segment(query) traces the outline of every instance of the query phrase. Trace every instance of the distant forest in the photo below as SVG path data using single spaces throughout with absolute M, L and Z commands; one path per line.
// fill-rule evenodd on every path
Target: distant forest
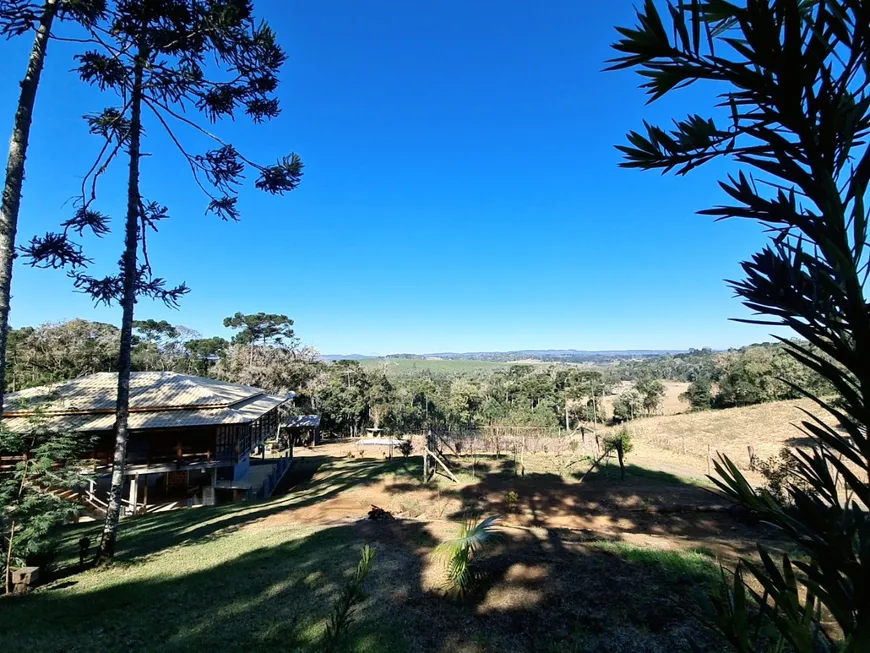
M 382 365 L 352 360 L 324 361 L 314 349 L 302 345 L 288 316 L 263 313 L 244 315 L 238 313 L 225 319 L 224 325 L 237 331 L 233 339 L 204 338 L 190 329 L 163 321 L 136 321 L 132 364 L 137 371 L 175 371 L 261 387 L 275 393 L 296 392 L 295 411 L 321 414 L 326 431 L 338 434 L 358 434 L 371 427 L 395 433 L 418 432 L 426 429 L 461 430 L 498 425 L 563 429 L 613 420 L 622 421 L 657 414 L 665 393 L 664 381 L 690 382 L 685 397 L 694 410 L 721 408 L 801 397 L 796 385 L 824 395 L 831 391 L 814 372 L 799 363 L 776 344 L 761 344 L 730 351 L 692 350 L 686 353 L 578 363 L 520 363 L 470 362 L 418 361 L 398 367 L 395 359 Z M 120 331 L 112 325 L 79 319 L 11 330 L 7 355 L 6 391 L 15 391 L 96 372 L 115 371 Z M 605 414 L 602 399 L 617 392 L 611 414 Z M 391 373 L 391 363 L 402 372 Z

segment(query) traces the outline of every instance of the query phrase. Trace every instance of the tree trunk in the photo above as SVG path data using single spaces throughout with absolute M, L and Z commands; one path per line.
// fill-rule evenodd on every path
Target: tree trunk
M 7 595 L 11 593 L 12 587 L 11 578 L 12 580 L 11 563 L 16 524 L 14 518 L 11 523 L 10 536 L 9 536 L 6 560 L 5 565 L 5 591 Z
M 616 449 L 618 458 L 618 462 L 620 467 L 620 473 L 621 479 L 625 479 L 624 452 L 623 443 L 620 439 L 616 443 Z
M 115 431 L 115 445 L 111 486 L 98 559 L 113 558 L 120 515 L 128 438 L 128 422 L 131 368 L 132 364 L 132 327 L 136 300 L 137 262 L 140 209 L 139 179 L 142 89 L 144 50 L 140 43 L 134 74 L 133 86 L 131 94 L 131 117 L 129 155 L 128 199 L 125 238 L 125 249 L 122 260 L 123 268 L 123 284 L 121 338 L 119 358 Z
M 10 144 L 0 214 L 0 419 L 2 419 L 3 397 L 5 378 L 5 361 L 10 303 L 10 293 L 19 211 L 25 168 L 25 161 L 36 95 L 47 49 L 52 23 L 57 11 L 58 0 L 46 0 L 39 26 L 37 30 L 25 77 L 20 85 L 21 89 Z

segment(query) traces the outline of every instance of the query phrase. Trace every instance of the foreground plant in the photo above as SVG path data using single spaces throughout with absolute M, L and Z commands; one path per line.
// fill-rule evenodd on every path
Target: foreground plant
M 14 460 L 10 469 L 0 468 L 0 541 L 3 551 L 4 585 L 7 593 L 11 591 L 11 571 L 15 567 L 24 565 L 35 557 L 50 557 L 51 544 L 50 537 L 56 527 L 65 523 L 77 514 L 81 505 L 60 497 L 59 492 L 77 487 L 83 480 L 79 470 L 82 464 L 79 459 L 84 443 L 80 434 L 53 431 L 47 427 L 43 418 L 33 417 L 28 432 L 16 434 L 0 427 L 0 453 L 8 460 Z
M 499 516 L 491 516 L 479 521 L 468 519 L 461 523 L 459 534 L 456 538 L 443 542 L 435 549 L 435 554 L 443 560 L 445 565 L 445 588 L 448 594 L 456 598 L 463 598 L 473 588 L 476 578 L 474 571 L 474 561 L 495 535 L 495 524 L 498 520 Z
M 328 621 L 325 634 L 321 646 L 322 653 L 333 653 L 339 650 L 341 643 L 345 640 L 353 621 L 355 610 L 366 598 L 363 585 L 370 571 L 376 552 L 371 546 L 365 545 L 362 550 L 360 560 L 354 574 L 342 589 L 334 603 L 332 612 Z
M 864 289 L 868 274 L 867 192 L 870 181 L 870 94 L 870 0 L 748 0 L 738 3 L 715 0 L 667 2 L 672 30 L 667 30 L 653 1 L 646 0 L 635 28 L 617 28 L 623 38 L 613 46 L 620 54 L 611 68 L 635 68 L 647 80 L 643 85 L 652 100 L 701 80 L 721 87 L 716 118 L 691 114 L 668 130 L 646 124 L 644 132 L 629 132 L 623 166 L 682 174 L 720 157 L 735 161 L 739 169 L 720 184 L 731 203 L 700 212 L 718 218 L 748 218 L 762 223 L 771 233 L 771 243 L 742 265 L 746 278 L 730 283 L 740 298 L 761 317 L 745 321 L 788 327 L 804 341 L 782 340 L 786 352 L 830 382 L 840 396 L 836 402 L 824 400 L 805 388 L 794 387 L 816 402 L 830 418 L 826 421 L 808 414 L 801 428 L 814 440 L 811 450 L 793 450 L 794 472 L 800 482 L 787 485 L 788 501 L 752 487 L 732 461 L 723 456 L 716 465 L 718 488 L 791 538 L 801 555 L 798 560 L 784 554 L 778 561 L 761 547 L 761 564 L 745 561 L 742 567 L 761 591 L 744 584 L 742 569 L 734 573 L 728 599 L 721 607 L 719 625 L 738 651 L 762 650 L 763 642 L 750 627 L 750 614 L 759 610 L 778 630 L 779 642 L 802 652 L 822 650 L 870 651 L 870 507 L 868 416 L 870 409 L 870 310 Z M 821 624 L 823 610 L 836 621 L 844 640 L 836 643 Z

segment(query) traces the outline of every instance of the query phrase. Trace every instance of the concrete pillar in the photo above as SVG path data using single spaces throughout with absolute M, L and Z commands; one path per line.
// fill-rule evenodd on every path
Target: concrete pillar
M 136 473 L 131 480 L 129 495 L 129 501 L 132 509 L 134 513 L 135 513 L 138 496 L 138 491 L 139 475 L 140 474 Z

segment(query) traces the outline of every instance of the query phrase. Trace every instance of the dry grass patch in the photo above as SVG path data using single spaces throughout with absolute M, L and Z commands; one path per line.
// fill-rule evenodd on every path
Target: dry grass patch
M 628 426 L 634 437 L 635 449 L 631 457 L 640 464 L 653 465 L 662 469 L 679 468 L 696 475 L 706 473 L 708 449 L 713 457 L 718 453 L 726 454 L 742 469 L 749 470 L 749 446 L 753 446 L 757 456 L 762 459 L 774 456 L 785 446 L 806 446 L 810 440 L 794 426 L 806 418 L 804 410 L 823 418 L 823 412 L 814 402 L 805 399 L 775 402 L 743 407 L 646 418 L 634 421 Z M 750 480 L 760 482 L 760 476 L 750 474 Z

